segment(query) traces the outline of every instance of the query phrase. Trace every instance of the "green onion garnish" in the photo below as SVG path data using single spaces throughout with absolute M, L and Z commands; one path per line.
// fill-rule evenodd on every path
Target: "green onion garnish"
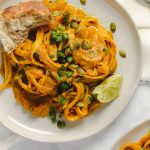
M 78 23 L 74 22 L 71 22 L 70 24 L 71 28 L 77 29 L 76 28 L 78 27 Z
M 73 77 L 71 76 L 75 73 L 72 71 L 67 71 L 66 73 L 66 77 L 71 78 L 69 77 Z
M 65 55 L 62 51 L 58 50 L 57 53 L 58 56 L 60 57 L 64 57 L 65 59 Z
M 65 31 L 65 29 L 66 29 L 64 25 L 60 24 L 58 26 L 59 31 L 60 30 Z
M 51 59 L 55 57 L 56 56 L 52 54 L 49 56 Z
M 52 123 L 56 123 L 57 121 L 55 108 L 52 106 L 50 106 L 49 115 L 49 116 L 51 119 Z
M 78 102 L 77 105 L 79 107 L 84 107 L 84 103 L 82 102 Z
M 73 60 L 73 57 L 71 56 L 70 55 L 67 59 L 70 64 Z
M 66 125 L 67 124 L 63 121 L 59 120 L 57 123 L 57 127 L 60 129 L 63 129 Z
M 59 94 L 58 99 L 59 104 L 64 105 L 67 103 L 67 99 L 61 95 L 60 96 Z
M 64 14 L 63 21 L 62 22 L 63 24 L 67 24 L 68 22 L 70 17 L 70 13 L 68 12 Z

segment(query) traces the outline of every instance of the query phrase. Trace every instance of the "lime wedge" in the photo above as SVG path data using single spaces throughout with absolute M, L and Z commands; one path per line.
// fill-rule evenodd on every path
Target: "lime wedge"
M 97 100 L 101 102 L 102 103 L 107 103 L 113 100 L 117 97 L 118 97 L 120 90 L 122 86 L 123 79 L 122 75 L 118 74 L 114 74 L 116 75 L 113 75 L 104 80 L 101 84 L 96 87 L 95 88 L 92 92 L 92 95 L 96 96 Z

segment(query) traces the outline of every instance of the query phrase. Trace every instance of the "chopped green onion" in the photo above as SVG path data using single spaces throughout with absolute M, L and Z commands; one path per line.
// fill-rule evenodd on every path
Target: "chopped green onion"
M 64 75 L 64 71 L 65 73 L 66 69 L 63 64 L 62 66 L 61 64 L 61 66 L 58 70 L 57 72 L 60 77 L 63 77 Z
M 67 59 L 70 64 L 73 60 L 73 57 L 71 56 L 67 58 Z
M 67 99 L 61 95 L 60 96 L 59 94 L 58 99 L 59 104 L 64 105 L 67 103 Z
M 82 21 L 81 20 L 78 16 L 75 16 L 73 20 L 73 21 L 78 22 Z
M 64 33 L 63 35 L 63 39 L 66 40 L 70 39 L 69 38 L 69 37 L 68 33 Z
M 70 67 L 74 69 L 78 68 L 78 65 L 74 64 L 71 64 Z
M 110 25 L 110 29 L 113 34 L 116 30 L 116 25 L 113 21 Z
M 65 55 L 62 51 L 58 50 L 57 53 L 58 56 L 60 57 L 64 57 L 65 59 Z
M 79 24 L 78 26 L 75 30 L 75 34 L 78 34 L 81 30 L 82 28 Z
M 86 2 L 88 1 L 84 0 L 80 0 L 80 1 L 82 5 L 86 5 Z
M 62 23 L 65 24 L 67 24 L 69 20 L 70 16 L 70 13 L 67 12 L 66 14 L 65 12 Z
M 62 12 L 60 11 L 55 11 L 53 14 L 53 16 L 61 16 L 62 14 Z
M 60 24 L 58 26 L 59 31 L 60 30 L 65 31 L 65 29 L 66 29 L 64 25 Z
M 56 56 L 52 54 L 49 56 L 51 59 L 55 57 Z
M 60 82 L 62 80 L 62 76 L 61 78 L 57 73 L 57 78 Z
M 57 36 L 56 41 L 56 42 L 60 43 L 63 39 L 64 38 L 60 35 L 61 36 Z
M 66 73 L 66 77 L 71 78 L 69 77 L 73 77 L 71 76 L 75 73 L 72 71 L 67 71 Z
M 67 48 L 65 51 L 65 55 L 71 54 L 72 52 L 70 48 Z
M 120 50 L 119 53 L 121 57 L 126 58 L 126 52 L 124 50 Z
M 69 45 L 71 50 L 74 51 L 75 50 L 75 46 L 73 40 L 72 42 L 71 40 Z
M 81 46 L 82 49 L 87 50 L 91 48 L 91 46 L 89 42 L 85 40 L 83 40 Z
M 49 115 L 49 116 L 51 119 L 52 123 L 56 123 L 57 121 L 55 108 L 52 106 L 50 106 Z
M 77 68 L 77 70 L 80 75 L 84 75 L 85 73 L 85 71 L 81 68 Z
M 57 123 L 57 127 L 60 129 L 63 129 L 66 125 L 67 124 L 63 121 L 59 120 Z
M 82 102 L 78 102 L 77 105 L 79 107 L 84 107 L 84 103 Z
M 62 91 L 67 91 L 69 87 L 70 86 L 66 83 L 64 82 L 62 82 L 58 84 L 57 88 L 57 92 L 58 94 L 64 92 Z
M 78 23 L 74 22 L 72 22 L 71 21 L 70 26 L 75 29 L 78 27 Z

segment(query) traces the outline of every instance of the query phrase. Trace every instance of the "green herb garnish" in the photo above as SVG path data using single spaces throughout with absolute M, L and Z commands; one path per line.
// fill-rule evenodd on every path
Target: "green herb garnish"
M 67 71 L 65 75 L 65 76 L 69 78 L 73 76 L 72 75 L 75 73 L 72 71 Z
M 57 127 L 60 129 L 63 129 L 66 125 L 67 124 L 63 121 L 59 120 L 57 123 Z
M 77 29 L 76 28 L 78 27 L 78 23 L 74 22 L 71 22 L 70 24 L 71 28 Z
M 60 24 L 58 26 L 59 31 L 60 30 L 65 31 L 66 29 L 64 25 Z
M 67 24 L 69 20 L 70 16 L 70 13 L 68 12 L 67 11 L 64 15 L 62 23 L 65 24 Z
M 77 105 L 79 107 L 84 107 L 84 103 L 82 102 L 78 102 Z
M 60 96 L 59 94 L 58 99 L 59 104 L 64 105 L 67 103 L 67 99 L 61 95 Z
M 59 49 L 57 52 L 58 57 L 61 57 L 65 58 L 65 54 L 61 51 Z
M 52 123 L 56 123 L 57 121 L 55 108 L 52 106 L 50 106 L 49 115 L 49 116 L 51 119 Z
M 61 16 L 62 14 L 62 12 L 60 11 L 55 11 L 53 14 L 53 16 Z
M 57 87 L 57 93 L 59 94 L 63 92 L 68 90 L 69 88 L 69 86 L 67 82 L 62 82 L 58 84 Z
M 67 59 L 70 64 L 73 60 L 73 57 L 71 56 L 70 55 Z
M 49 56 L 51 59 L 55 57 L 56 56 L 52 54 Z

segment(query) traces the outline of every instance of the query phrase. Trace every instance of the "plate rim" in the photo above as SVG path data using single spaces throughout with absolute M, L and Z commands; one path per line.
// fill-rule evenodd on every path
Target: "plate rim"
M 120 4 L 115 0 L 115 4 L 113 5 L 115 5 L 121 9 L 123 13 L 127 16 L 127 18 L 130 22 L 135 31 L 136 36 L 139 43 L 140 48 L 139 46 L 140 54 L 139 52 L 140 60 L 141 60 L 139 64 L 140 64 L 139 69 L 139 73 L 137 77 L 136 77 L 137 79 L 132 89 L 132 94 L 130 94 L 127 98 L 128 100 L 125 105 L 121 107 L 118 111 L 119 112 L 107 122 L 105 126 L 104 126 L 100 129 L 94 130 L 94 132 L 91 132 L 83 135 L 77 136 L 74 138 L 67 139 L 67 141 L 64 137 L 63 139 L 57 138 L 56 139 L 48 137 L 50 138 L 48 139 L 42 139 L 38 137 L 34 138 L 36 137 L 30 135 L 30 137 L 26 134 L 23 133 L 25 132 L 19 131 L 15 128 L 10 126 L 9 123 L 7 123 L 1 120 L 0 121 L 4 126 L 17 134 L 23 137 L 27 138 L 31 140 L 47 143 L 59 143 L 66 142 L 77 141 L 82 139 L 87 138 L 96 134 L 96 133 L 100 133 L 111 124 L 112 124 L 113 121 L 115 121 L 127 106 L 134 94 L 138 85 L 142 72 L 143 64 L 143 56 L 142 43 L 141 38 L 138 31 L 137 26 L 136 26 L 134 21 L 130 15 L 122 5 Z M 109 0 L 105 1 L 108 3 L 110 3 Z

